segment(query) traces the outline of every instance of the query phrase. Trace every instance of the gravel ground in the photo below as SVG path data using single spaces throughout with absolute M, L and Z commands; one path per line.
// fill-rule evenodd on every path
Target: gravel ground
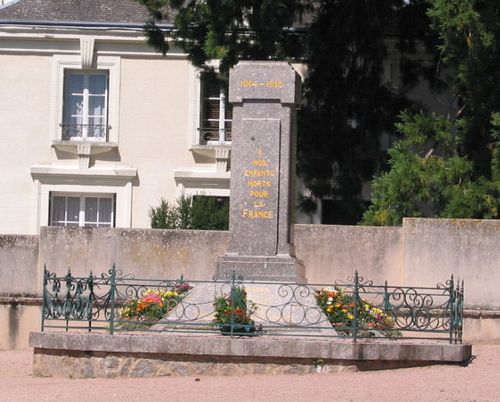
M 366 401 L 434 401 L 500 401 L 500 345 L 479 345 L 473 347 L 474 359 L 467 367 L 441 365 L 437 366 L 366 372 L 325 374 L 296 376 L 292 375 L 271 376 L 255 375 L 239 377 L 179 377 L 77 380 L 53 378 L 36 378 L 31 375 L 32 351 L 0 351 L 0 401 L 12 402 L 23 401 L 169 401 Z

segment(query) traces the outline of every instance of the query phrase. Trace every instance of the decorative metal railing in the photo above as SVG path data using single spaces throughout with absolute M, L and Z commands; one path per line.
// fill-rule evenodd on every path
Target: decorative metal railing
M 199 133 L 200 137 L 200 144 L 205 144 L 210 141 L 217 142 L 231 142 L 231 129 L 205 128 L 198 128 Z
M 422 339 L 444 340 L 453 343 L 462 343 L 464 295 L 463 282 L 456 282 L 452 276 L 446 283 L 430 287 L 407 287 L 387 285 L 374 285 L 372 281 L 366 281 L 357 273 L 346 281 L 329 284 L 303 284 L 251 281 L 245 281 L 234 276 L 227 280 L 202 281 L 138 279 L 131 275 L 123 275 L 113 267 L 107 273 L 97 276 L 91 273 L 86 277 L 76 277 L 69 273 L 60 277 L 44 269 L 42 312 L 42 330 L 105 331 L 111 334 L 118 332 L 191 332 L 220 333 L 231 336 L 290 336 L 335 337 L 357 340 L 361 338 Z
M 108 137 L 109 130 L 112 128 L 108 125 L 94 124 L 77 124 L 61 123 L 60 125 L 62 129 L 62 140 L 69 140 L 77 138 L 92 138 L 97 140 L 106 141 Z

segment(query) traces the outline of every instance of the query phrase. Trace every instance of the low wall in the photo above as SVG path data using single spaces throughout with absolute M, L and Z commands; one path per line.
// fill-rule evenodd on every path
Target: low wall
M 405 284 L 434 285 L 453 274 L 459 279 L 465 282 L 465 298 L 467 307 L 471 308 L 492 309 L 500 310 L 500 220 L 427 219 L 406 218 L 403 223 L 404 251 L 404 262 L 403 267 Z
M 295 225 L 295 244 L 297 257 L 303 261 L 306 269 L 306 276 L 309 283 L 331 283 L 336 280 L 346 280 L 348 276 L 353 276 L 356 269 L 365 279 L 370 279 L 377 283 L 383 283 L 386 279 L 389 283 L 401 284 L 403 279 L 401 267 L 403 259 L 403 232 L 401 227 L 374 227 L 330 225 Z
M 0 298 L 0 351 L 5 350 L 26 349 L 29 345 L 29 335 L 30 331 L 40 330 L 41 316 L 40 300 L 34 299 L 17 299 L 11 298 L 9 301 L 4 298 Z
M 497 292 L 500 281 L 500 220 L 459 220 L 406 218 L 402 227 L 374 227 L 327 225 L 295 225 L 296 256 L 304 262 L 309 283 L 330 283 L 335 280 L 344 280 L 356 270 L 365 278 L 381 284 L 385 279 L 391 284 L 433 286 L 446 281 L 452 274 L 465 281 L 465 307 L 478 313 L 476 318 L 473 313 L 466 323 L 465 337 L 481 338 L 482 334 L 489 339 L 500 339 L 500 297 Z M 89 271 L 99 274 L 108 270 L 113 262 L 122 273 L 144 278 L 178 278 L 182 275 L 189 279 L 210 280 L 215 272 L 217 257 L 224 255 L 229 239 L 228 233 L 220 231 L 157 230 L 153 229 L 105 229 L 44 227 L 39 236 L 0 235 L 0 297 L 8 297 L 4 303 L 0 302 L 0 324 L 9 325 L 13 317 L 32 317 L 22 309 L 24 304 L 16 299 L 25 296 L 39 297 L 41 293 L 43 265 L 59 275 L 64 275 L 70 267 L 74 275 L 88 275 Z M 4 331 L 0 333 L 0 349 L 26 344 L 25 339 L 16 342 L 11 332 Z M 37 329 L 39 320 L 28 318 L 26 322 L 34 322 L 30 329 Z
M 150 229 L 120 229 L 114 228 L 104 229 L 43 227 L 40 234 L 40 263 L 46 265 L 49 271 L 64 275 L 69 267 L 74 275 L 87 275 L 91 271 L 96 274 L 106 272 L 114 262 L 117 268 L 124 274 L 133 274 L 138 278 L 178 278 L 182 275 L 190 279 L 212 279 L 215 271 L 217 257 L 224 254 L 228 240 L 228 232 L 218 231 L 162 230 Z
M 0 235 L 0 295 L 14 295 L 18 296 L 29 295 L 34 295 L 38 293 L 40 281 L 38 275 L 38 267 L 39 243 L 38 236 L 20 235 Z
M 317 372 L 331 372 L 362 369 L 367 370 L 437 364 L 468 364 L 472 351 L 471 345 L 463 344 L 400 342 L 383 340 L 350 342 L 338 340 L 301 337 L 291 338 L 275 337 L 233 338 L 221 335 L 181 334 L 146 335 L 127 334 L 115 335 L 33 332 L 29 344 L 34 347 L 33 374 L 37 376 L 80 378 L 141 377 L 203 375 L 286 374 L 311 374 Z

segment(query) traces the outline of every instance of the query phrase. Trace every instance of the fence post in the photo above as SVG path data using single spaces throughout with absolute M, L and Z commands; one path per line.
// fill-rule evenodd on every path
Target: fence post
M 92 326 L 92 317 L 94 298 L 94 287 L 93 276 L 92 271 L 90 271 L 88 279 L 89 298 L 87 308 L 88 331 L 89 332 L 91 332 Z
M 453 335 L 455 328 L 455 297 L 454 278 L 452 273 L 449 283 L 449 300 L 450 316 L 449 337 L 449 343 L 452 344 L 453 342 Z
M 354 316 L 352 332 L 353 334 L 353 342 L 357 342 L 358 323 L 359 309 L 359 281 L 358 272 L 356 269 L 354 279 L 354 290 L 353 294 L 354 298 Z
M 230 336 L 233 337 L 234 331 L 234 326 L 235 316 L 234 318 L 235 310 L 235 297 L 236 289 L 235 284 L 236 276 L 235 271 L 232 272 L 231 283 L 231 289 L 230 293 L 231 297 L 231 306 L 230 327 Z
M 41 329 L 42 333 L 44 331 L 44 327 L 45 315 L 48 303 L 47 296 L 47 292 L 46 288 L 48 284 L 48 283 L 49 274 L 46 268 L 46 264 L 44 264 L 43 286 L 42 295 L 42 310 L 41 325 Z
M 65 319 L 65 329 L 67 333 L 69 329 L 68 326 L 72 308 L 72 298 L 71 293 L 73 278 L 70 270 L 68 267 L 68 272 L 65 277 L 66 290 L 66 294 L 63 306 L 63 311 Z
M 386 313 L 387 314 L 391 307 L 387 281 L 387 279 L 384 284 L 384 313 Z
M 459 320 L 458 324 L 459 328 L 458 336 L 458 340 L 460 344 L 462 343 L 463 329 L 463 322 L 464 316 L 463 318 L 464 300 L 464 280 L 462 280 L 461 283 L 461 288 L 459 294 L 459 302 L 458 307 L 459 311 L 458 312 L 459 316 Z
M 113 263 L 111 271 L 110 280 L 110 302 L 111 306 L 110 317 L 110 327 L 109 331 L 110 335 L 114 335 L 114 330 L 115 308 L 115 304 L 116 282 L 116 271 L 115 264 Z

